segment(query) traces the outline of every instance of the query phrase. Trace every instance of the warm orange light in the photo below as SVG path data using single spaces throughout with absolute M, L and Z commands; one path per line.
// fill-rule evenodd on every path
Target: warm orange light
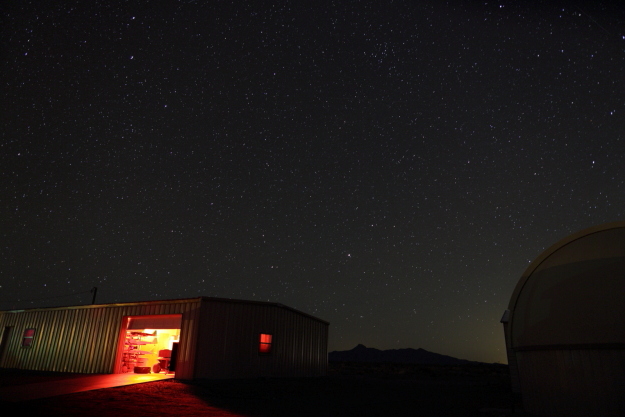
M 271 334 L 260 334 L 259 347 L 259 353 L 271 353 L 272 336 Z
M 125 337 L 122 351 L 120 353 L 120 369 L 121 373 L 136 373 L 140 374 L 149 373 L 157 374 L 163 372 L 167 375 L 174 370 L 170 370 L 172 341 L 177 341 L 181 329 L 173 328 L 169 329 L 161 328 L 146 328 L 144 329 L 132 329 L 124 331 Z M 166 355 L 161 353 L 166 351 L 170 353 Z

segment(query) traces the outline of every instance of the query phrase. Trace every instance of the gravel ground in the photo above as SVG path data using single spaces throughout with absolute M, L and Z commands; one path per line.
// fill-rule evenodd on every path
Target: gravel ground
M 2 404 L 3 410 L 14 406 L 15 412 L 28 410 L 28 415 L 55 416 L 175 416 L 330 416 L 353 417 L 378 416 L 524 416 L 528 415 L 518 411 L 518 403 L 514 407 L 517 411 L 513 412 L 513 398 L 510 392 L 507 367 L 502 365 L 433 366 L 378 364 L 331 363 L 328 376 L 316 378 L 269 378 L 226 380 L 162 381 L 79 393 L 31 401 L 24 403 Z M 56 377 L 61 384 L 63 379 L 77 376 L 69 374 L 0 370 L 0 389 L 11 381 L 15 384 L 38 382 Z

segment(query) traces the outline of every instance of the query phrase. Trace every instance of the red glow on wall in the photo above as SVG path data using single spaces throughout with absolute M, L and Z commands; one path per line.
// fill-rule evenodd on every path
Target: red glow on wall
M 260 334 L 259 347 L 259 353 L 262 353 L 267 354 L 271 352 L 272 336 L 271 334 Z
M 32 342 L 35 334 L 35 330 L 36 329 L 33 328 L 29 329 L 25 329 L 23 336 L 22 342 L 22 346 L 24 347 L 28 347 L 32 345 Z

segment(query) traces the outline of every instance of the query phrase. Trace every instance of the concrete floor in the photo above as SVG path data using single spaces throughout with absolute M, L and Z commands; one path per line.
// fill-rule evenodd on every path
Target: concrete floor
M 173 378 L 175 374 L 143 374 L 126 373 L 122 374 L 104 374 L 92 375 L 76 378 L 11 386 L 0 387 L 0 401 L 18 402 L 50 397 L 86 391 L 143 383 Z

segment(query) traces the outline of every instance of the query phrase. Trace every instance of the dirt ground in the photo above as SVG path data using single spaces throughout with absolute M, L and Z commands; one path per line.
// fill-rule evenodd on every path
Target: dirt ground
M 225 380 L 201 380 L 187 381 L 169 380 L 98 390 L 24 402 L 0 404 L 3 410 L 13 406 L 14 413 L 43 416 L 108 416 L 112 417 L 145 416 L 211 416 L 215 417 L 246 416 L 254 417 L 275 416 L 339 416 L 343 417 L 386 416 L 519 416 L 527 414 L 512 413 L 513 399 L 510 390 L 507 367 L 501 365 L 432 366 L 378 364 L 331 363 L 328 376 L 315 378 L 272 378 Z M 77 376 L 73 374 L 58 374 L 0 370 L 0 385 L 39 382 L 55 378 L 60 380 Z

